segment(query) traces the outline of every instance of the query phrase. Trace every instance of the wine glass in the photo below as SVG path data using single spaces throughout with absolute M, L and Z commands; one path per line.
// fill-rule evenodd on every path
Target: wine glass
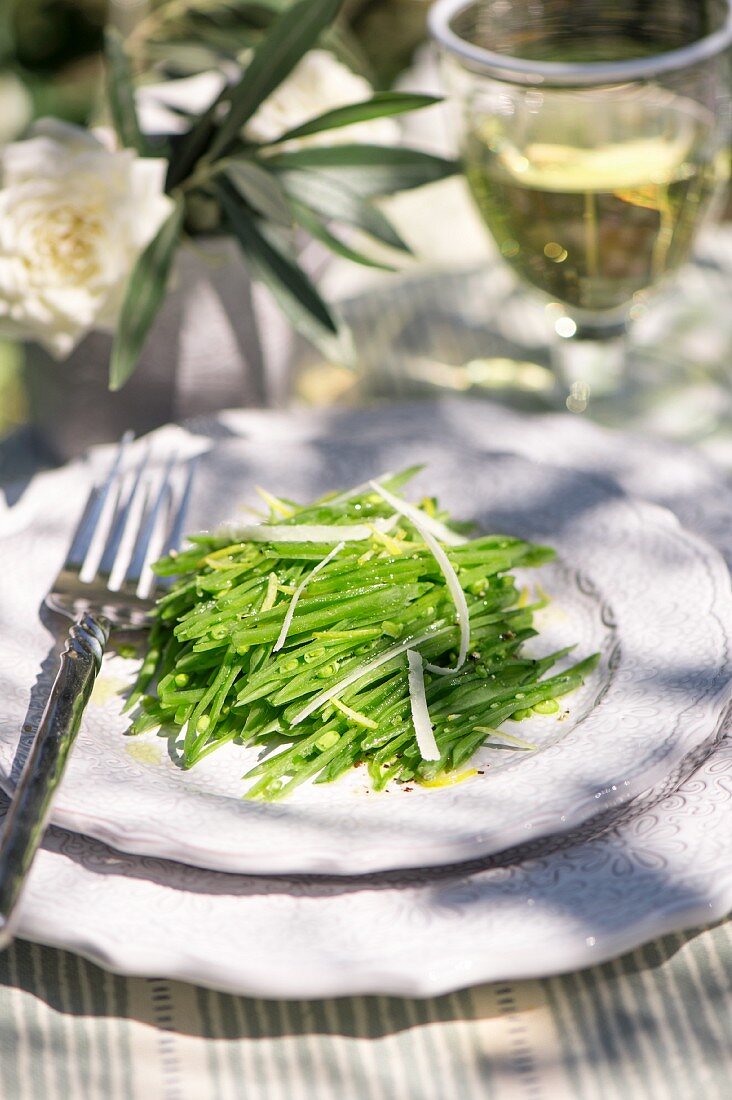
M 626 340 L 627 326 L 653 303 L 653 294 L 690 258 L 699 230 L 719 210 L 729 175 L 731 0 L 437 0 L 430 13 L 431 31 L 444 52 L 447 78 L 461 110 L 461 141 L 466 175 L 473 198 L 502 255 L 524 284 L 544 294 L 554 331 L 552 362 L 570 410 L 583 411 L 591 398 L 634 392 L 658 378 L 659 364 L 640 360 Z

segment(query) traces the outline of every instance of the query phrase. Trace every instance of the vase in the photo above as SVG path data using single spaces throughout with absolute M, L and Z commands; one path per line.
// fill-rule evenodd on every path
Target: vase
M 162 424 L 231 407 L 278 407 L 286 403 L 290 390 L 291 369 L 300 341 L 265 288 L 251 281 L 237 244 L 228 237 L 196 238 L 192 244 L 179 249 L 168 295 L 153 324 L 133 376 L 116 394 L 108 390 L 108 372 L 113 336 L 92 331 L 66 360 L 58 362 L 37 344 L 26 348 L 25 381 L 31 427 L 39 447 L 54 461 L 68 461 L 93 444 L 116 441 L 127 428 L 139 435 Z M 300 260 L 312 275 L 320 260 L 311 261 L 306 248 Z

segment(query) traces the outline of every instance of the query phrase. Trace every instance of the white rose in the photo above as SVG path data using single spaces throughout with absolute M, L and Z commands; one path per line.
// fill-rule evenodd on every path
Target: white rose
M 373 89 L 365 78 L 354 73 L 326 50 L 315 49 L 306 54 L 289 76 L 258 109 L 245 128 L 245 135 L 257 142 L 272 142 L 290 130 L 325 112 L 372 98 Z M 344 127 L 326 131 L 287 143 L 282 148 L 298 147 L 304 145 L 333 145 L 338 143 L 389 144 L 397 140 L 399 135 L 398 125 L 391 118 L 378 118 Z
M 86 130 L 46 118 L 34 126 L 28 139 L 0 148 L 0 335 L 37 340 L 58 358 L 68 355 L 85 334 L 96 328 L 114 330 L 133 263 L 172 210 L 172 202 L 163 192 L 166 161 L 141 158 L 132 150 L 112 151 L 98 137 Z

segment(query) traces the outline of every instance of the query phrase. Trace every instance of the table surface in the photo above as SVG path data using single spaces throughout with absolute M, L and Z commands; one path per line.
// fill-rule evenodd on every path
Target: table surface
M 115 976 L 72 954 L 19 941 L 0 956 L 0 1093 L 4 1100 L 64 1100 L 87 1096 L 93 1100 L 206 1100 L 210 1097 L 285 1100 L 433 1100 L 546 1100 L 645 1097 L 655 1100 L 727 1097 L 732 1069 L 732 924 L 725 923 L 662 938 L 607 964 L 547 980 L 494 983 L 423 1001 L 381 996 L 293 1002 L 267 1001 L 222 994 L 161 978 L 131 979 Z M 0 483 L 31 476 L 39 460 L 29 435 L 22 431 L 0 446 Z
M 495 983 L 428 1000 L 376 997 L 300 1002 L 265 1001 L 230 996 L 167 980 L 119 978 L 67 952 L 19 942 L 0 956 L 0 1076 L 3 1100 L 66 1100 L 82 1096 L 98 1100 L 233 1100 L 473 1100 L 626 1100 L 630 1097 L 695 1100 L 729 1097 L 732 1032 L 729 992 L 732 981 L 732 926 L 728 924 L 665 937 L 606 965 L 547 980 Z

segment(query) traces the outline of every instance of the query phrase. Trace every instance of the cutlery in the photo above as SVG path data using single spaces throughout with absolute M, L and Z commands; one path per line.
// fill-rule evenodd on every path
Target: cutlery
M 190 462 L 183 485 L 176 491 L 176 462 L 173 456 L 161 473 L 150 469 L 149 450 L 132 466 L 125 461 L 132 434 L 127 432 L 120 443 L 106 480 L 91 492 L 64 563 L 43 604 L 56 615 L 71 621 L 56 677 L 8 811 L 0 843 L 0 950 L 12 940 L 13 919 L 26 877 L 44 833 L 53 795 L 60 781 L 110 639 L 147 629 L 157 583 L 150 564 L 158 557 L 178 548 L 191 490 L 194 466 Z

